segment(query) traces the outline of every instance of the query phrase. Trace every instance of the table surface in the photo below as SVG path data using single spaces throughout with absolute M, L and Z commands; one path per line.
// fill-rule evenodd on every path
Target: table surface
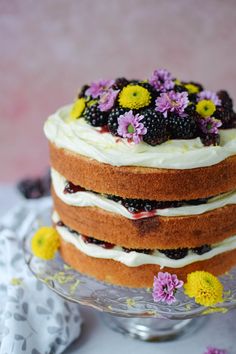
M 195 333 L 190 336 L 180 339 L 174 342 L 158 343 L 148 343 L 138 341 L 114 332 L 105 326 L 100 317 L 100 314 L 95 310 L 81 306 L 81 312 L 84 319 L 84 323 L 81 336 L 68 348 L 64 354 L 112 354 L 120 354 L 120 352 L 134 354 L 155 354 L 191 354 L 203 354 L 206 347 L 210 345 L 220 348 L 224 348 L 228 350 L 230 354 L 236 354 L 236 309 L 225 314 L 215 314 L 208 316 L 204 325 Z M 20 196 L 12 185 L 0 185 L 0 216 L 6 212 L 19 201 L 22 200 Z

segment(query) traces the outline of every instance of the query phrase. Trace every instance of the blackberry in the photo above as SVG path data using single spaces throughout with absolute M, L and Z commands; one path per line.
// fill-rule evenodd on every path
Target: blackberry
M 192 251 L 197 254 L 200 255 L 201 255 L 210 251 L 211 250 L 211 246 L 206 244 L 207 245 L 199 246 L 201 247 L 192 248 Z
M 210 197 L 208 198 L 202 198 L 190 200 L 185 201 L 184 205 L 185 204 L 190 205 L 195 205 L 206 204 L 207 202 L 210 198 Z
M 142 120 L 143 125 L 147 128 L 147 132 L 143 137 L 143 141 L 150 145 L 154 146 L 162 143 L 168 140 L 168 138 L 166 120 L 162 114 L 155 111 L 155 110 L 151 109 L 147 109 L 142 111 L 139 113 L 145 117 Z
M 143 87 L 147 89 L 151 95 L 151 101 L 150 106 L 155 105 L 155 101 L 158 95 L 158 93 L 154 87 L 148 82 L 139 82 L 138 84 Z
M 218 106 L 216 109 L 216 111 L 214 113 L 214 117 L 222 121 L 222 126 L 219 128 L 229 128 L 231 123 L 232 119 L 234 113 L 232 109 L 230 109 L 227 107 L 222 106 Z
M 221 90 L 217 92 L 217 95 L 221 101 L 222 106 L 227 108 L 231 110 L 233 109 L 233 102 L 227 91 L 223 90 Z
M 173 139 L 191 139 L 196 137 L 197 135 L 197 130 L 198 130 L 196 121 L 193 116 L 181 117 L 174 115 L 170 115 L 167 120 L 168 132 L 170 133 L 170 137 Z
M 116 136 L 118 136 L 117 130 L 118 128 L 118 118 L 119 116 L 124 114 L 127 110 L 126 110 L 123 108 L 115 108 L 113 109 L 112 109 L 108 117 L 108 128 L 111 133 Z
M 188 248 L 180 248 L 176 249 L 169 249 L 161 250 L 159 249 L 158 251 L 164 254 L 165 254 L 165 256 L 171 259 L 175 259 L 175 260 L 184 258 L 188 253 Z
M 122 77 L 121 78 L 117 78 L 115 81 L 115 82 L 112 87 L 115 90 L 121 90 L 121 89 L 129 84 L 129 82 L 126 78 Z
M 148 200 L 136 199 L 121 199 L 121 202 L 124 207 L 131 213 L 136 213 L 141 211 L 145 211 L 147 212 L 156 209 L 157 203 L 158 202 Z
M 153 253 L 153 250 L 147 249 L 134 249 L 123 247 L 122 247 L 124 251 L 128 253 L 134 251 L 140 253 L 147 254 L 149 255 Z
M 220 138 L 219 134 L 206 134 L 208 135 L 201 136 L 201 140 L 204 145 L 207 146 L 213 145 L 216 146 L 220 144 Z
M 50 175 L 48 172 L 46 175 L 41 178 L 25 179 L 24 179 L 17 184 L 17 188 L 22 195 L 27 199 L 37 199 L 42 197 L 47 196 L 50 194 L 50 188 L 51 180 Z
M 175 85 L 174 87 L 174 91 L 177 92 L 181 93 L 182 92 L 186 92 L 186 88 L 184 86 L 180 85 Z
M 188 105 L 185 109 L 185 113 L 189 116 L 196 118 L 199 116 L 197 112 L 196 111 L 196 106 L 195 104 L 191 102 L 192 103 Z
M 98 104 L 94 104 L 89 107 L 86 107 L 85 111 L 84 112 L 84 116 L 85 120 L 91 124 L 93 126 L 102 126 L 107 125 L 108 119 L 108 114 L 109 113 L 100 111 Z
M 85 84 L 87 85 L 83 85 L 79 93 L 78 94 L 78 98 L 83 98 L 87 95 L 85 95 L 85 91 L 89 88 L 89 85 Z

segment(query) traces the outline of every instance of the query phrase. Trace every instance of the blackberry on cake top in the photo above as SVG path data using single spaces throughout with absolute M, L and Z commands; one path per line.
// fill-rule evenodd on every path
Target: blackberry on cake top
M 107 126 L 109 134 L 125 139 L 128 143 L 139 144 L 147 144 L 153 146 L 160 145 L 171 139 L 193 139 L 199 137 L 205 146 L 220 144 L 219 128 L 224 129 L 236 127 L 236 114 L 233 110 L 233 102 L 227 91 L 221 90 L 217 92 L 205 90 L 201 84 L 191 81 L 187 82 L 178 80 L 169 72 L 165 69 L 156 69 L 148 79 L 142 80 L 132 80 L 122 77 L 112 80 L 101 80 L 93 82 L 89 85 L 83 85 L 71 110 L 69 122 L 74 121 L 82 117 L 90 124 L 95 127 Z

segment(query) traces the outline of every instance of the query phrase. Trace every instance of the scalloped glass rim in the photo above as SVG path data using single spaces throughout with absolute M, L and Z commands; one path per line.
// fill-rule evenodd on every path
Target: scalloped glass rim
M 216 312 L 226 312 L 230 309 L 236 307 L 236 267 L 224 275 L 220 279 L 224 287 L 224 301 L 216 306 L 207 308 L 196 304 L 194 300 L 188 297 L 184 294 L 182 289 L 178 291 L 176 295 L 177 301 L 171 305 L 163 303 L 154 303 L 152 296 L 152 289 L 144 289 L 130 288 L 115 286 L 101 282 L 77 272 L 65 264 L 59 254 L 51 261 L 45 261 L 38 258 L 33 255 L 31 249 L 30 242 L 32 235 L 39 226 L 51 224 L 51 206 L 47 206 L 35 214 L 24 240 L 23 244 L 25 259 L 29 268 L 36 278 L 44 283 L 51 289 L 64 298 L 71 301 L 92 307 L 100 311 L 109 313 L 117 316 L 130 317 L 151 317 L 171 319 L 175 320 L 191 318 Z

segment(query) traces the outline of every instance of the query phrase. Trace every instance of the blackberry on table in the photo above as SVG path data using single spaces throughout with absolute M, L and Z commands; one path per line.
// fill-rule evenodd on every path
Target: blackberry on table
M 192 251 L 197 254 L 200 255 L 201 255 L 210 251 L 211 250 L 211 246 L 206 244 L 207 245 L 199 246 L 201 247 L 192 248 Z
M 40 178 L 24 179 L 17 184 L 17 188 L 22 195 L 27 199 L 37 199 L 46 196 L 50 195 L 50 189 L 51 181 L 50 172 L 47 172 L 44 176 Z
M 197 135 L 197 130 L 198 130 L 196 121 L 193 116 L 182 117 L 175 115 L 170 115 L 167 120 L 168 132 L 170 133 L 170 137 L 173 139 L 191 139 L 196 137 Z
M 84 116 L 85 120 L 91 124 L 93 126 L 102 126 L 107 125 L 108 119 L 108 114 L 109 113 L 100 111 L 100 110 L 97 103 L 90 106 L 91 107 L 86 107 L 86 108 L 84 112 Z
M 109 112 L 108 121 L 108 128 L 111 133 L 116 136 L 118 136 L 117 130 L 118 128 L 118 118 L 119 116 L 124 114 L 127 110 L 126 110 L 123 108 L 117 108 L 119 107 L 112 109 L 110 113 Z
M 150 145 L 154 146 L 162 143 L 168 140 L 167 126 L 165 117 L 160 113 L 159 113 L 152 109 L 147 109 L 142 111 L 139 113 L 145 117 L 142 120 L 143 125 L 147 128 L 147 132 L 143 137 L 143 141 Z
M 188 248 L 180 248 L 176 249 L 169 249 L 161 250 L 159 249 L 158 251 L 164 254 L 165 254 L 165 256 L 171 259 L 175 259 L 175 260 L 184 258 L 188 253 Z

